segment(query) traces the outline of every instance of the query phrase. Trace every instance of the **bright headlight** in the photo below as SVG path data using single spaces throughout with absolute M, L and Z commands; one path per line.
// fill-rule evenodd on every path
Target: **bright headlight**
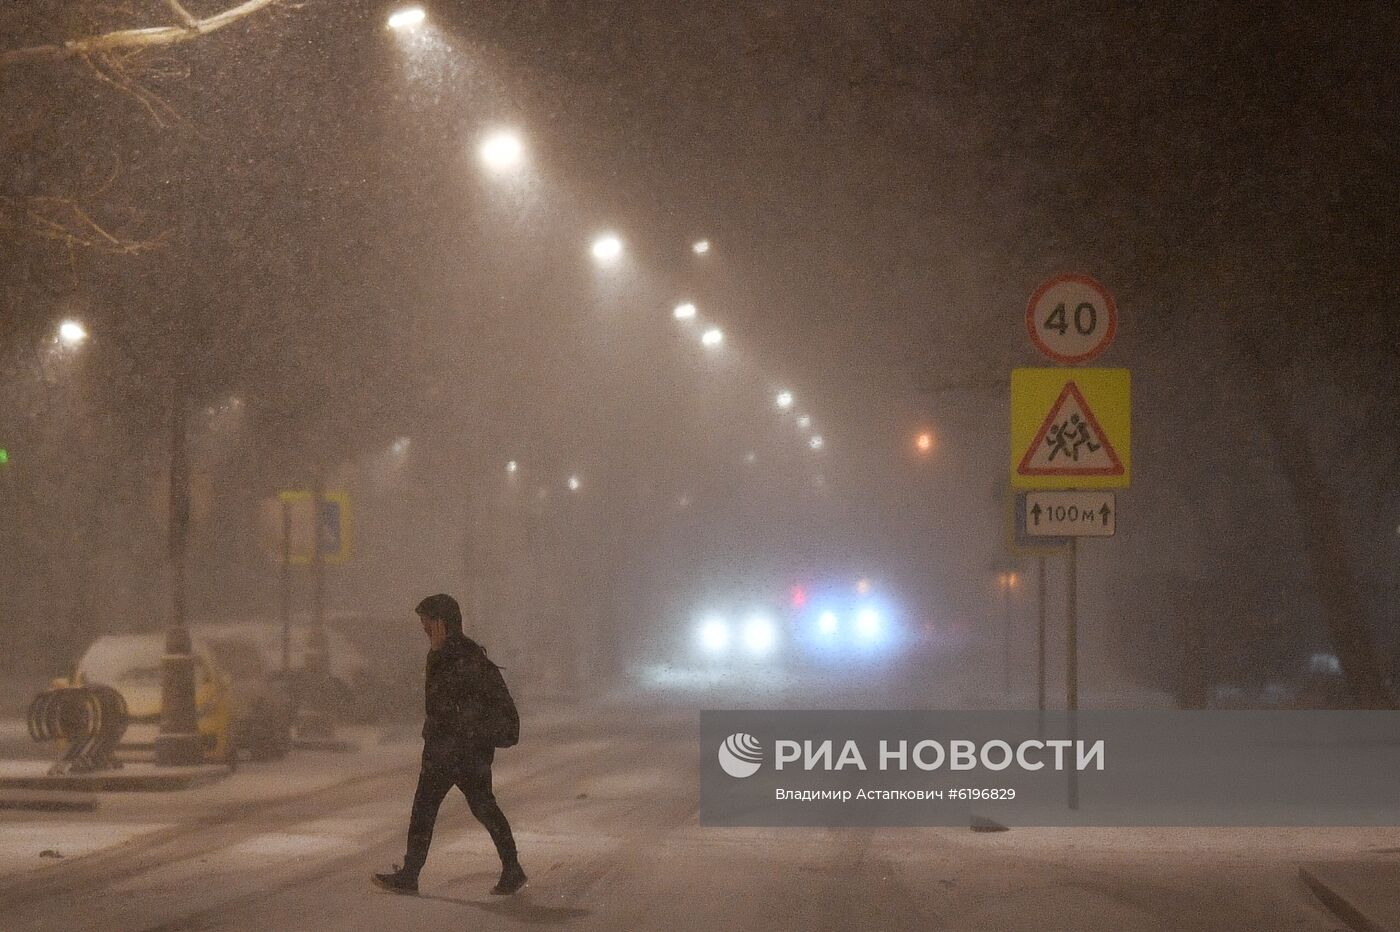
M 700 631 L 700 639 L 702 647 L 711 652 L 721 652 L 728 646 L 729 638 L 729 627 L 722 619 L 710 619 L 702 624 Z
M 772 623 L 767 617 L 757 616 L 749 619 L 745 626 L 743 635 L 745 645 L 752 653 L 764 653 L 772 648 L 776 639 L 776 632 Z

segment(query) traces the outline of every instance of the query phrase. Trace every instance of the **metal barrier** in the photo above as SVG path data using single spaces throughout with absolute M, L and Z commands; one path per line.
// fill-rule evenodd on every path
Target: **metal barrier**
M 28 730 L 32 739 L 39 742 L 66 740 L 68 745 L 63 757 L 48 771 L 52 775 L 82 773 L 121 768 L 113 755 L 128 726 L 129 717 L 126 703 L 119 691 L 104 685 L 53 688 L 38 694 L 30 704 L 28 712 Z

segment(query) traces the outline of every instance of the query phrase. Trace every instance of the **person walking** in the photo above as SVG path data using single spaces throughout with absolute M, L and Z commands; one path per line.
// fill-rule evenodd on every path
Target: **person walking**
M 454 784 L 464 793 L 473 816 L 488 830 L 501 861 L 502 872 L 492 894 L 510 895 L 524 886 L 528 878 L 521 867 L 511 827 L 493 795 L 491 770 L 496 747 L 510 747 L 518 741 L 519 718 L 497 666 L 489 660 L 483 647 L 463 634 L 460 607 L 450 595 L 440 594 L 427 597 L 415 609 L 430 644 L 426 662 L 424 745 L 420 774 L 412 808 L 403 863 L 392 871 L 372 874 L 374 884 L 396 893 L 417 893 L 419 875 L 426 860 L 440 804 Z

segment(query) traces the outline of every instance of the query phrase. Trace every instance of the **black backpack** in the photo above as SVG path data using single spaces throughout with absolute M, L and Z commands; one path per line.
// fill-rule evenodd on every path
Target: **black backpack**
M 482 670 L 484 709 L 484 714 L 477 733 L 498 748 L 507 748 L 518 744 L 520 725 L 518 711 L 499 667 L 483 656 Z

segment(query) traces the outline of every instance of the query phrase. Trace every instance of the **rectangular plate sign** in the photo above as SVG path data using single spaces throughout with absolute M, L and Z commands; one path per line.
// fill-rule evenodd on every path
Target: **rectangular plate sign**
M 1032 537 L 1111 536 L 1116 532 L 1116 493 L 1099 491 L 1044 491 L 1026 493 L 1025 514 L 1025 527 L 1027 535 Z

